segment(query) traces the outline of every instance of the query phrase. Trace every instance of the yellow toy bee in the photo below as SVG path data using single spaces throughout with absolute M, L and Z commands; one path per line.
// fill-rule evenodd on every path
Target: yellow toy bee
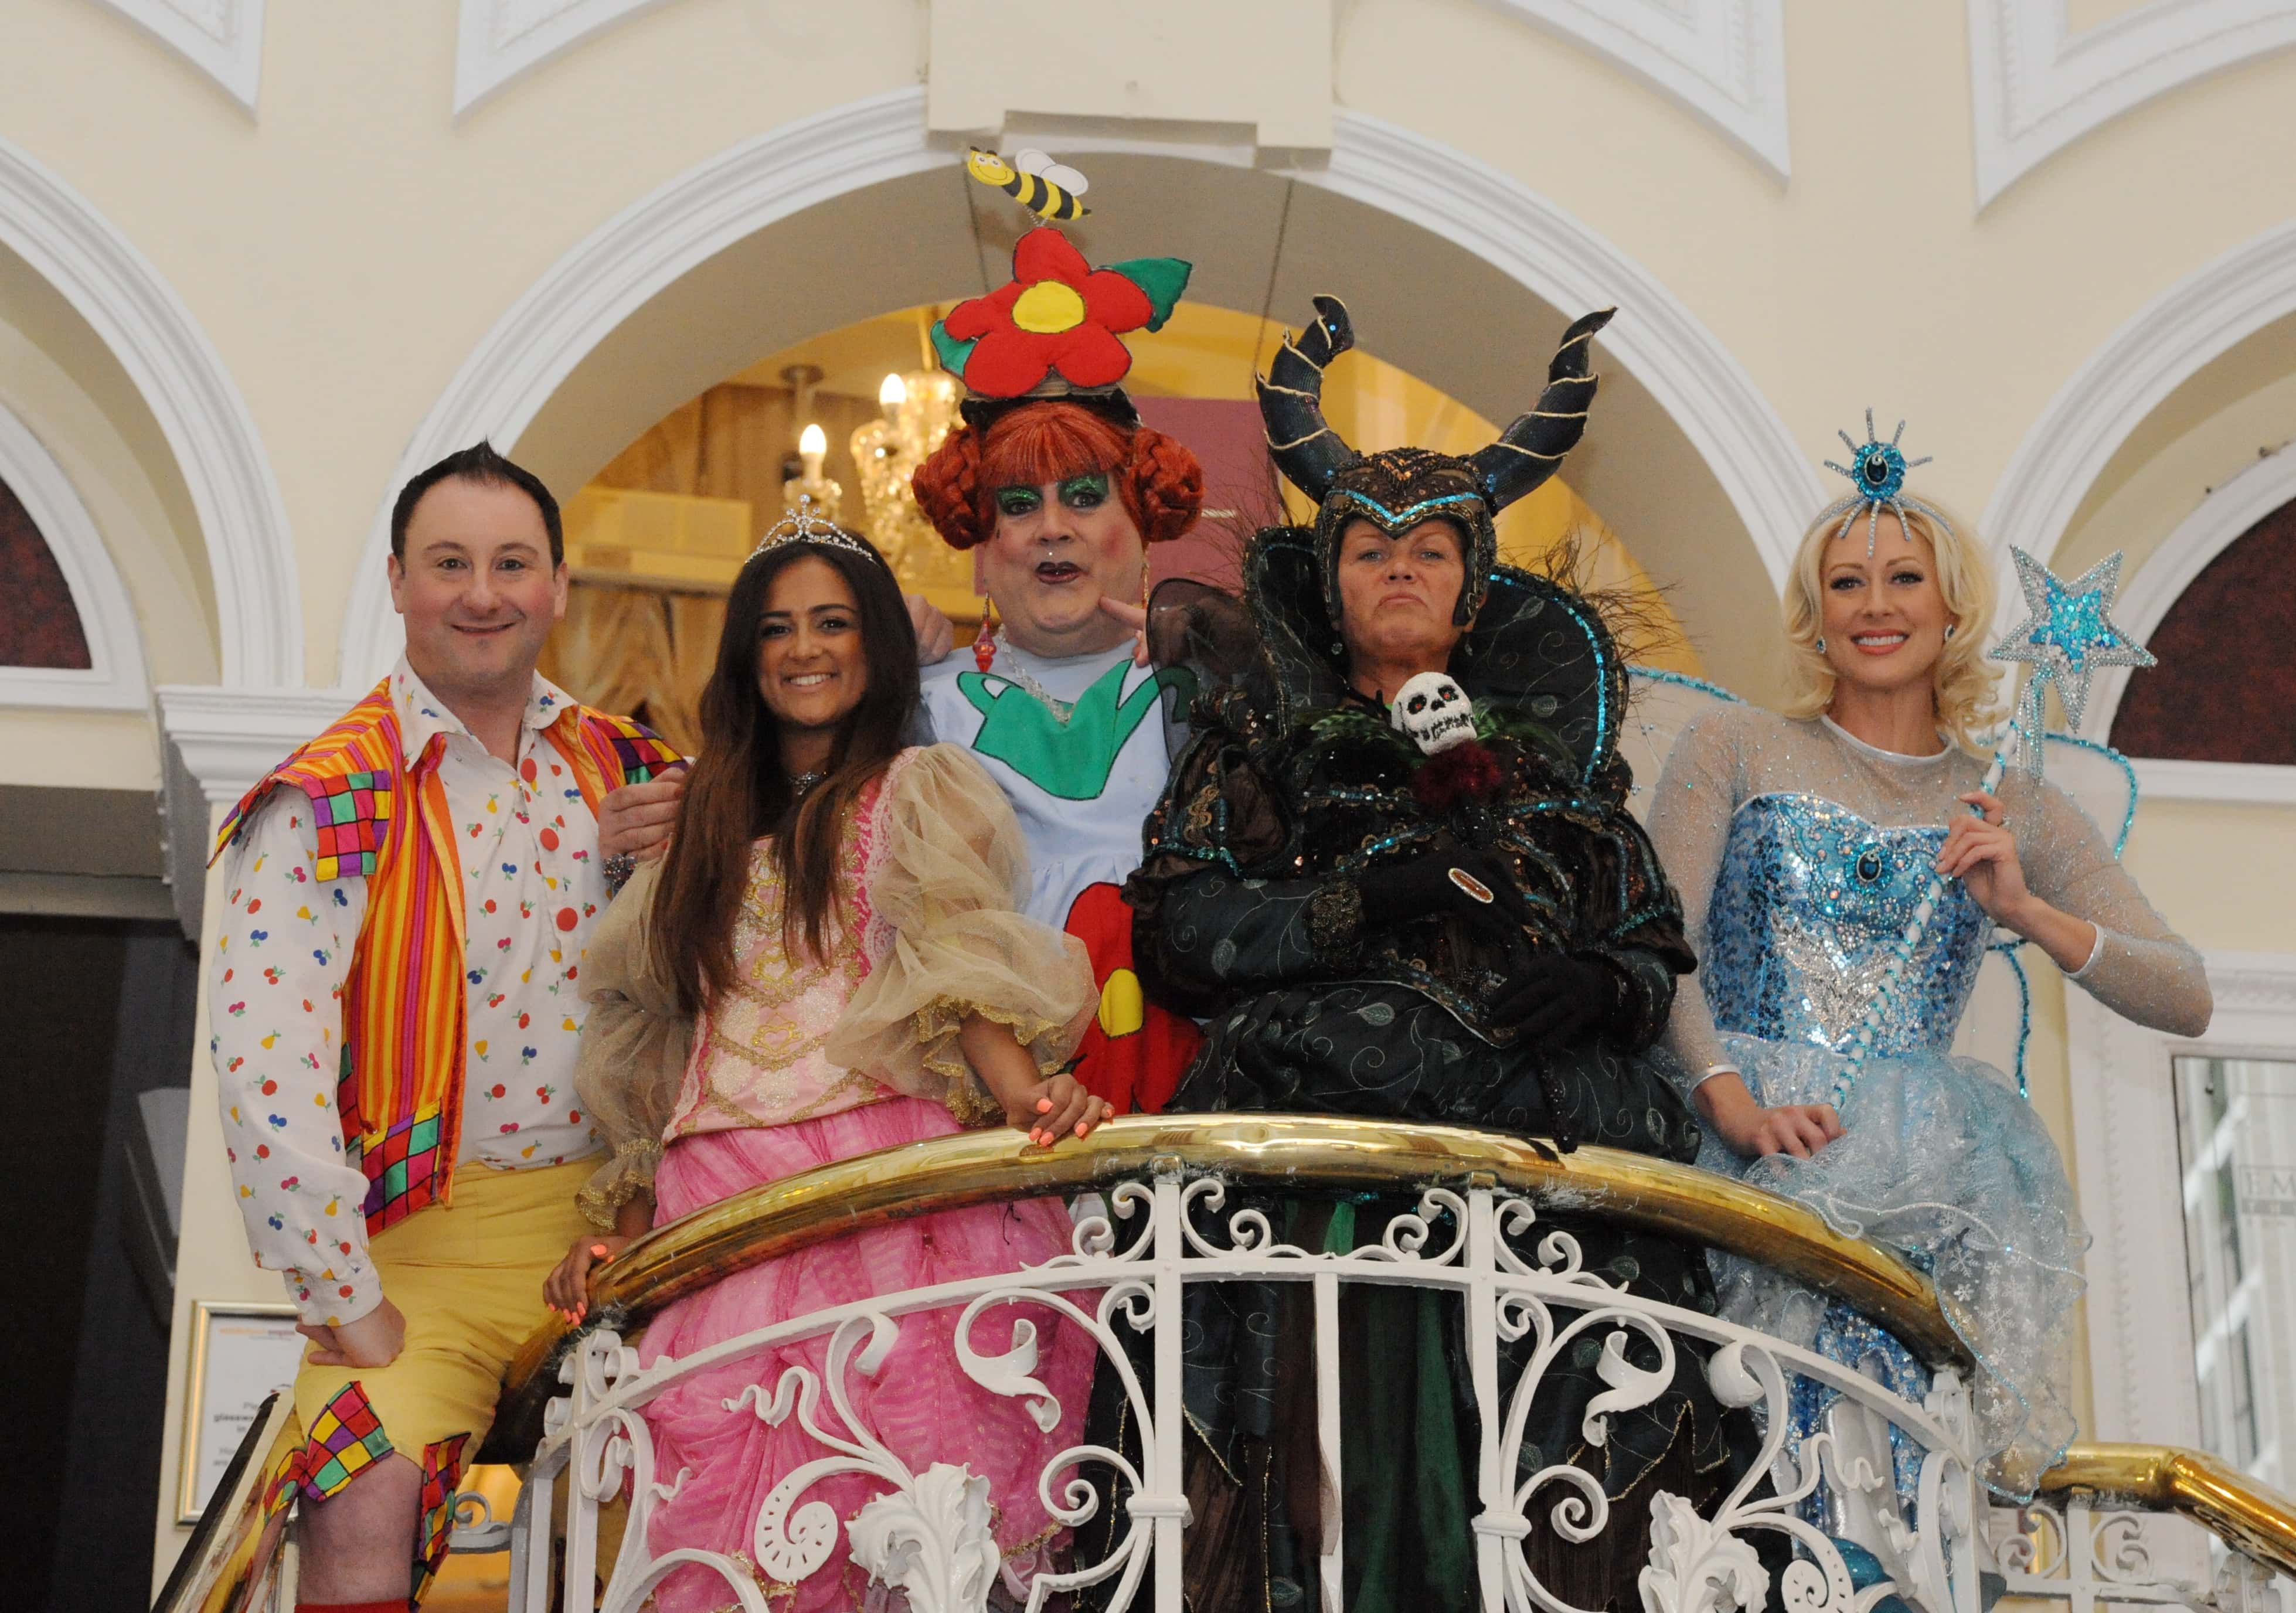
M 1010 162 L 993 151 L 974 146 L 968 153 L 965 166 L 972 177 L 1013 197 L 1027 210 L 1046 221 L 1062 221 L 1081 217 L 1092 211 L 1078 199 L 1088 187 L 1088 180 L 1075 168 L 1057 163 L 1049 154 L 1034 149 L 1020 151 Z

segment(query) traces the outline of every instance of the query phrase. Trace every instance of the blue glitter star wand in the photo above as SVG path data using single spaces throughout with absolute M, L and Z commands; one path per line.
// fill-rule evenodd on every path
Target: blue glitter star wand
M 2123 555 L 2116 551 L 2068 585 L 2028 553 L 2013 546 L 2011 551 L 2030 613 L 1991 653 L 1991 659 L 2032 666 L 2007 738 L 2018 752 L 2012 764 L 2040 779 L 2043 773 L 2046 689 L 2056 686 L 2070 729 L 2077 732 L 2083 718 L 2091 682 L 2098 669 L 2117 666 L 2144 667 L 2157 664 L 2155 657 L 2111 619 Z
M 2070 728 L 2077 731 L 2085 711 L 2090 684 L 2097 670 L 2109 666 L 2151 667 L 2157 659 L 2111 619 L 2122 556 L 2116 552 L 2067 585 L 2026 552 L 2012 546 L 2012 552 L 2030 613 L 1990 653 L 1989 659 L 2027 662 L 2033 667 L 2014 716 L 1979 787 L 1982 793 L 1995 794 L 2011 765 L 2039 780 L 2043 775 L 2046 687 L 2056 685 Z M 1932 872 L 1860 1021 L 1831 1095 L 1838 1113 L 1871 1052 L 1874 1030 L 1887 1014 L 1944 891 L 1944 878 Z

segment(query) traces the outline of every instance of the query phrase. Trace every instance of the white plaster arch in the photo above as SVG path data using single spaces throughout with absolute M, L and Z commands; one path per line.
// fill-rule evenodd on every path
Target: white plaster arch
M 1981 210 L 2030 170 L 2105 123 L 2194 80 L 2296 44 L 2296 0 L 2154 0 L 2083 30 L 2070 29 L 2065 0 L 1968 0 L 1977 210 Z
M 359 687 L 385 670 L 401 642 L 384 581 L 390 494 L 413 472 L 483 435 L 511 446 L 586 355 L 657 293 L 735 242 L 816 204 L 885 181 L 952 164 L 954 153 L 927 140 L 922 89 L 905 88 L 848 103 L 774 129 L 695 166 L 617 216 L 570 251 L 506 312 L 469 357 L 413 436 L 381 498 L 343 619 L 340 679 Z M 1616 302 L 1635 311 L 1604 334 L 1604 343 L 1685 433 L 1758 545 L 1774 591 L 1783 585 L 1793 540 L 1823 497 L 1816 472 L 1779 416 L 1737 362 L 1656 279 L 1578 220 L 1513 179 L 1444 145 L 1358 113 L 1338 112 L 1329 167 L 1298 174 L 1300 179 L 1416 225 L 1464 248 L 1556 307 L 1582 308 Z M 1209 146 L 1185 152 L 1206 161 L 1250 166 L 1251 152 Z
M 303 632 L 294 553 L 283 501 L 252 417 L 217 352 L 154 266 L 89 203 L 45 166 L 0 138 L 0 244 L 23 259 L 70 303 L 121 365 L 159 426 L 177 465 L 200 527 L 211 573 L 218 623 L 221 683 L 227 686 L 300 687 L 305 682 Z
M 0 667 L 0 706 L 146 710 L 151 700 L 138 623 L 120 576 L 85 504 L 62 467 L 26 422 L 0 404 L 0 479 L 13 492 L 45 543 L 64 577 L 90 652 L 91 667 L 86 669 Z
M 2296 500 L 2296 448 L 2284 448 L 2251 464 L 2210 493 L 2167 536 L 2121 588 L 2113 618 L 2141 643 L 2156 631 L 2180 596 L 2215 559 L 2266 516 Z M 2092 731 L 2100 736 L 2109 733 L 2132 674 L 2128 667 L 2107 668 L 2091 696 Z
M 2149 302 L 2109 338 L 2058 391 L 2020 442 L 1986 507 L 1980 528 L 1999 551 L 2003 625 L 2014 620 L 2021 597 L 2005 550 L 2013 543 L 2045 563 L 2051 561 L 2088 491 L 2133 431 L 2187 378 L 2259 330 L 2296 311 L 2296 221 L 2286 222 L 2250 240 L 2191 274 Z
M 2206 567 L 2265 517 L 2296 500 L 2296 447 L 2286 447 L 2253 463 L 2212 491 L 2169 534 L 2123 585 L 2114 614 L 2117 621 L 2140 642 L 2149 638 Z M 2149 798 L 2296 805 L 2296 766 L 2138 757 L 2132 757 L 2143 792 Z M 2106 668 L 2091 695 L 2090 733 L 2108 738 L 2132 676 L 2132 668 Z

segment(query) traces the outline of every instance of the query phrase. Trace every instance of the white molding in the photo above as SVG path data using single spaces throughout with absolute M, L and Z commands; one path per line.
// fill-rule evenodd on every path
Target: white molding
M 458 119 L 516 78 L 554 58 L 588 37 L 662 4 L 667 0 L 461 0 L 453 114 Z
M 205 543 L 219 624 L 221 681 L 232 686 L 298 686 L 304 682 L 302 617 L 294 551 L 281 495 L 251 415 L 216 349 L 153 266 L 116 229 L 63 181 L 20 149 L 0 138 L 0 244 L 22 258 L 88 322 L 136 387 L 175 456 Z
M 85 669 L 0 667 L 0 706 L 146 710 L 150 697 L 137 618 L 98 528 L 66 472 L 30 428 L 4 405 L 0 405 L 0 479 L 15 494 L 62 572 L 89 650 L 91 666 Z
M 2259 521 L 2296 499 L 2296 452 L 2285 448 L 2245 465 L 2236 475 L 2213 489 L 2169 534 L 2124 585 L 2113 616 L 2140 643 L 2150 639 L 2177 601 L 2218 556 Z M 2091 696 L 2094 733 L 2109 735 L 2134 669 L 2118 667 L 2104 670 Z M 2228 764 L 2143 763 L 2149 767 L 2226 767 Z M 2232 799 L 2286 799 L 2276 796 L 2234 795 Z M 2296 768 L 2260 770 L 2296 774 Z
M 2066 992 L 2078 1197 L 2095 1240 L 2086 1263 L 2090 1283 L 2087 1315 L 2095 1406 L 2090 1438 L 2197 1446 L 2201 1436 L 2184 1236 L 2184 1211 L 2169 1060 L 2181 1054 L 2296 1057 L 2296 954 L 2210 953 L 2203 955 L 2216 1002 L 2214 1019 L 2202 1037 L 2173 1037 L 2120 1019 L 2076 987 Z
M 163 815 L 165 863 L 179 921 L 187 936 L 201 942 L 206 865 L 216 811 L 231 806 L 295 748 L 314 737 L 356 703 L 365 690 L 322 689 L 228 689 L 216 686 L 161 685 L 153 691 L 163 734 Z
M 778 127 L 709 159 L 626 209 L 563 256 L 487 333 L 413 436 L 380 500 L 342 622 L 340 682 L 363 687 L 388 667 L 402 643 L 384 582 L 390 498 L 410 474 L 482 436 L 508 449 L 585 356 L 649 299 L 733 242 L 824 200 L 955 160 L 926 136 L 923 89 L 904 88 L 849 103 Z M 1337 111 L 1329 168 L 1298 176 L 1426 228 L 1474 252 L 1556 307 L 1576 310 L 1614 302 L 1632 312 L 1604 333 L 1603 343 L 1672 415 L 1718 479 L 1762 553 L 1775 586 L 1783 586 L 1793 540 L 1824 497 L 1815 468 L 1744 370 L 1661 282 L 1574 217 L 1496 170 L 1379 119 Z M 1210 145 L 1186 150 L 1200 160 L 1249 166 L 1251 152 Z
M 2296 766 L 2226 763 L 2172 758 L 2131 757 L 2142 798 L 2254 805 L 2296 806 Z
M 2296 43 L 2296 0 L 2156 0 L 2076 34 L 2070 30 L 2064 0 L 1968 0 L 1977 208 L 1980 211 L 2021 176 L 2065 146 L 2144 102 L 2198 78 Z
M 2052 560 L 2087 492 L 2132 432 L 2186 379 L 2258 331 L 2296 310 L 2296 220 L 2275 226 L 2205 265 L 2154 298 L 2109 338 L 2054 397 L 2021 441 L 1986 508 L 1980 528 L 1997 547 L 2002 594 L 2000 625 L 2013 621 L 2021 598 L 2006 550 L 2013 543 L 2046 563 Z
M 1782 182 L 1791 177 L 1782 0 L 1485 0 L 1488 4 L 1579 44 L 1678 103 L 1732 140 Z
M 1763 560 L 1774 594 L 1783 594 L 1800 534 L 1828 495 L 1815 464 L 1747 371 L 1661 281 L 1580 220 L 1517 180 L 1455 150 L 1386 121 L 1341 109 L 1335 112 L 1335 139 L 1328 170 L 1302 176 L 1371 207 L 1404 218 L 1481 258 L 1566 314 L 1613 305 L 1623 311 L 1599 340 L 1644 385 L 1687 438 L 1724 490 Z
M 106 4 L 139 25 L 216 82 L 251 116 L 257 112 L 265 25 L 265 0 L 102 0 Z

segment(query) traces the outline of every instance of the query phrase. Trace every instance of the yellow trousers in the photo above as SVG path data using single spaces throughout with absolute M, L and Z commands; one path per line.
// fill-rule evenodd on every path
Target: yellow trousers
M 297 1416 L 274 1454 L 270 1504 L 284 1505 L 291 1483 L 315 1501 L 334 1494 L 375 1462 L 396 1453 L 417 1463 L 422 1473 L 422 1517 L 413 1550 L 418 1600 L 442 1557 L 452 1525 L 452 1500 L 465 1457 L 480 1445 L 492 1424 L 502 1374 L 520 1345 L 546 1317 L 541 1284 L 577 1239 L 593 1232 L 577 1207 L 576 1193 L 595 1171 L 596 1159 L 506 1172 L 466 1161 L 455 1171 L 452 1204 L 428 1206 L 373 1237 L 369 1249 L 386 1297 L 406 1318 L 405 1347 L 393 1363 L 380 1368 L 312 1364 L 308 1355 L 292 1388 Z

